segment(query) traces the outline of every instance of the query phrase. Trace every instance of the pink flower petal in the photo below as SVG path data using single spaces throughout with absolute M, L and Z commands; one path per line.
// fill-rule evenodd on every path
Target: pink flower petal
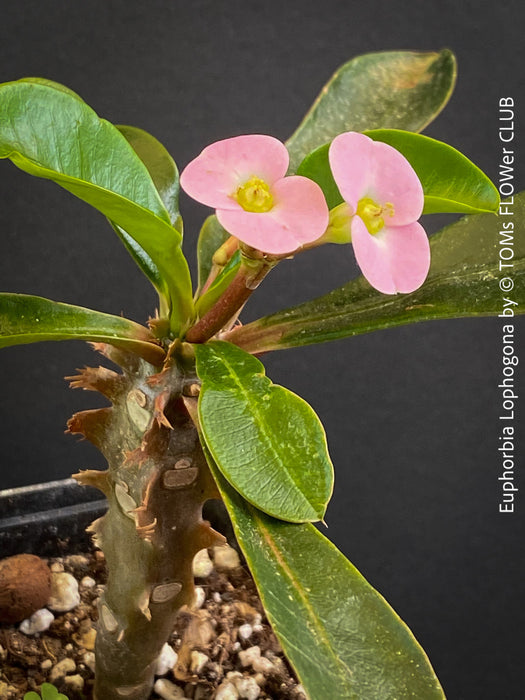
M 274 207 L 269 212 L 259 213 L 217 209 L 217 216 L 222 226 L 231 234 L 252 247 L 267 253 L 280 255 L 292 252 L 300 247 L 321 237 L 328 226 L 329 216 L 328 208 L 320 187 L 315 183 L 307 178 L 299 176 L 290 176 L 279 180 L 273 185 Z
M 414 222 L 420 217 L 423 209 L 424 199 L 423 189 L 419 178 L 406 158 L 398 151 L 389 145 L 381 142 L 373 142 L 374 163 L 373 167 L 374 171 L 368 195 L 372 199 L 382 205 L 388 202 L 393 203 L 394 215 L 385 219 L 385 225 L 400 226 Z
M 394 215 L 386 220 L 387 225 L 401 226 L 416 221 L 422 213 L 424 198 L 423 190 L 419 178 L 406 158 L 398 151 L 389 145 L 381 142 L 375 142 L 366 135 L 354 132 L 347 132 L 335 137 L 328 152 L 331 169 L 342 196 L 355 212 L 359 199 L 367 197 L 380 205 L 393 204 Z
M 375 174 L 374 161 L 374 143 L 368 136 L 355 132 L 347 132 L 337 136 L 332 142 L 329 149 L 329 162 L 335 180 L 343 198 L 350 206 L 354 213 L 360 199 L 367 196 Z
M 204 149 L 201 154 L 188 164 L 181 174 L 180 183 L 185 192 L 196 200 L 208 206 L 216 208 L 239 210 L 240 206 L 232 197 L 237 188 L 253 176 L 259 177 L 270 185 L 284 176 L 288 168 L 289 158 L 286 147 L 278 139 L 264 135 L 242 135 L 213 143 Z
M 373 287 L 385 294 L 406 293 L 414 291 L 422 285 L 426 278 L 430 264 L 430 252 L 429 241 L 423 228 L 419 223 L 415 222 L 405 226 L 385 228 L 375 235 L 371 235 L 360 218 L 356 215 L 352 221 L 352 241 L 356 258 L 364 276 Z

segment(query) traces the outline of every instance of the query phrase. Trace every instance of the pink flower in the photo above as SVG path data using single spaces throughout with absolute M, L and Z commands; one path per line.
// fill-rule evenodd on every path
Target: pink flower
M 243 135 L 217 142 L 204 149 L 201 154 L 187 165 L 180 177 L 181 186 L 191 197 L 204 204 L 215 208 L 218 220 L 229 233 L 250 246 L 267 253 L 280 255 L 292 252 L 304 245 L 318 239 L 326 230 L 329 217 L 328 209 L 321 188 L 310 179 L 300 176 L 285 177 L 289 161 L 287 149 L 281 142 L 271 136 L 261 135 Z
M 336 137 L 329 148 L 329 160 L 334 178 L 344 199 L 350 208 L 351 220 L 351 236 L 356 258 L 364 276 L 373 287 L 386 294 L 405 293 L 411 292 L 420 287 L 426 278 L 430 264 L 430 250 L 428 238 L 423 228 L 417 221 L 422 212 L 424 199 L 422 186 L 414 170 L 404 156 L 392 147 L 381 142 L 376 142 L 365 135 L 354 132 L 347 132 Z

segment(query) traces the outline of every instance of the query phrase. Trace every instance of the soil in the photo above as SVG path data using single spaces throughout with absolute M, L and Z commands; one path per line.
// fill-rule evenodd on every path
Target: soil
M 236 678 L 255 679 L 248 684 L 251 690 L 237 696 L 270 700 L 306 700 L 287 662 L 266 618 L 252 578 L 243 565 L 229 569 L 214 568 L 207 578 L 196 579 L 196 585 L 202 589 L 199 609 L 181 610 L 169 643 L 178 655 L 178 663 L 162 677 L 182 689 L 181 699 L 210 700 L 216 697 L 218 689 Z M 38 690 L 42 682 L 51 682 L 71 700 L 92 700 L 93 676 L 93 647 L 97 618 L 96 602 L 106 578 L 106 568 L 102 552 L 95 550 L 87 554 L 70 556 L 48 561 L 54 571 L 64 570 L 74 575 L 79 582 L 81 603 L 70 611 L 62 614 L 55 613 L 55 619 L 47 631 L 31 636 L 22 633 L 16 625 L 0 625 L 0 700 L 21 700 L 27 691 Z M 259 646 L 262 663 L 255 663 L 255 668 L 243 658 L 242 651 Z M 57 677 L 57 664 L 67 658 L 65 675 Z M 158 699 L 159 695 L 153 693 L 150 697 Z

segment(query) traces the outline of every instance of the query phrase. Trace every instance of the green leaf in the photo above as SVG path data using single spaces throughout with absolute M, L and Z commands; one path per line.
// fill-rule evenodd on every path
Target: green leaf
M 53 685 L 48 683 L 43 683 L 41 686 L 41 694 L 42 700 L 68 700 L 67 696 L 63 694 L 58 692 L 57 688 Z M 34 691 L 30 691 L 24 695 L 24 700 L 40 700 L 40 696 Z
M 157 292 L 159 296 L 159 314 L 161 318 L 169 317 L 170 301 L 170 291 L 160 271 L 151 258 L 132 236 L 127 233 L 124 229 L 110 220 L 109 222 L 140 269 L 150 281 Z
M 514 197 L 514 205 L 507 207 L 514 215 L 498 217 L 492 214 L 479 214 L 464 217 L 431 237 L 431 265 L 428 277 L 423 286 L 411 294 L 384 295 L 374 290 L 362 276 L 319 298 L 250 323 L 228 334 L 227 339 L 250 352 L 261 352 L 322 342 L 405 324 L 436 319 L 475 316 L 492 316 L 502 313 L 505 297 L 518 303 L 514 308 L 516 314 L 525 312 L 525 192 Z M 512 267 L 500 271 L 500 246 L 513 250 Z M 499 286 L 499 279 L 510 276 L 514 287 L 512 291 L 502 292 Z
M 324 430 L 312 408 L 301 398 L 284 388 L 273 384 L 264 374 L 264 367 L 258 360 L 232 345 L 218 340 L 204 345 L 196 345 L 197 373 L 202 382 L 199 404 L 199 413 L 202 430 L 207 446 L 225 477 L 248 501 L 275 517 L 294 522 L 322 520 L 333 487 L 333 468 L 328 455 Z
M 312 524 L 291 524 L 276 520 L 262 513 L 248 503 L 225 481 L 205 447 L 204 450 L 231 518 L 237 538 L 253 575 L 269 620 L 310 699 L 375 700 L 414 698 L 421 700 L 444 700 L 445 696 L 426 655 L 406 625 L 378 592 L 374 590 L 353 565 Z
M 123 228 L 146 253 L 158 269 L 169 291 L 173 329 L 177 331 L 192 314 L 191 283 L 188 268 L 180 247 L 181 235 L 171 224 L 170 216 L 145 166 L 124 137 L 115 126 L 102 119 L 76 95 L 63 87 L 47 81 L 33 79 L 0 84 L 0 158 L 10 158 L 14 164 L 30 174 L 52 180 L 105 214 L 114 224 Z
M 398 130 L 389 130 L 383 129 L 366 132 L 372 139 L 386 143 L 400 151 L 408 160 L 421 180 L 425 195 L 424 214 L 437 213 L 468 213 L 497 212 L 500 202 L 498 190 L 486 175 L 464 155 L 449 145 L 426 136 Z
M 200 232 L 197 246 L 198 264 L 198 293 L 202 290 L 208 278 L 212 268 L 214 254 L 218 249 L 231 235 L 220 225 L 215 215 L 211 215 L 205 220 Z
M 329 151 L 331 142 L 325 144 L 306 156 L 297 169 L 297 174 L 308 178 L 316 182 L 321 188 L 324 194 L 329 210 L 333 209 L 344 201 L 332 173 L 329 160 Z
M 370 53 L 355 58 L 342 66 L 325 86 L 298 128 L 287 142 L 290 158 L 289 172 L 293 173 L 307 154 L 346 131 L 364 131 L 370 129 L 392 128 L 419 132 L 436 117 L 448 101 L 455 83 L 456 73 L 455 59 L 450 51 L 444 50 L 438 53 L 424 53 L 405 51 Z
M 179 186 L 179 174 L 175 163 L 168 152 L 161 143 L 146 131 L 132 126 L 117 125 L 117 128 L 126 139 L 147 169 L 169 215 L 171 222 L 175 229 L 182 232 L 182 219 L 178 208 Z M 160 317 L 169 315 L 170 294 L 169 289 L 158 268 L 150 257 L 144 250 L 122 227 L 110 222 L 131 255 L 142 271 L 149 279 L 159 294 L 160 302 Z
M 117 125 L 116 127 L 126 139 L 147 169 L 158 193 L 170 218 L 171 223 L 176 230 L 182 233 L 183 222 L 180 214 L 178 201 L 180 189 L 179 180 L 179 174 L 176 164 L 166 149 L 157 139 L 147 132 L 139 128 L 127 125 Z
M 421 182 L 425 197 L 423 214 L 436 213 L 463 213 L 496 212 L 499 205 L 499 192 L 490 180 L 480 169 L 461 153 L 447 144 L 425 136 L 404 131 L 383 129 L 365 132 L 372 139 L 389 144 L 404 155 L 413 167 Z M 296 172 L 317 182 L 323 191 L 330 209 L 342 203 L 343 199 L 332 174 L 329 161 L 329 144 L 325 144 L 305 158 Z
M 148 329 L 128 319 L 99 312 L 89 309 L 53 301 L 40 297 L 20 294 L 0 293 L 0 348 L 9 346 L 39 342 L 77 339 L 111 344 L 137 354 L 156 366 L 161 365 L 165 355 L 164 349 L 155 344 L 154 338 Z

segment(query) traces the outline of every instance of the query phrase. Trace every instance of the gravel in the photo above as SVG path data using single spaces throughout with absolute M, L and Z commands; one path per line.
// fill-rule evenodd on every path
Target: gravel
M 252 579 L 240 562 L 237 551 L 227 545 L 199 553 L 195 568 L 198 573 L 194 606 L 179 613 L 176 628 L 157 659 L 155 687 L 150 700 L 292 700 L 305 700 L 305 696 L 293 675 L 266 619 Z M 28 690 L 38 690 L 42 682 L 51 682 L 71 700 L 91 700 L 95 662 L 94 649 L 98 614 L 96 604 L 106 577 L 104 556 L 99 550 L 86 555 L 76 555 L 49 562 L 52 573 L 52 594 L 47 606 L 20 625 L 0 625 L 0 699 L 20 700 Z

